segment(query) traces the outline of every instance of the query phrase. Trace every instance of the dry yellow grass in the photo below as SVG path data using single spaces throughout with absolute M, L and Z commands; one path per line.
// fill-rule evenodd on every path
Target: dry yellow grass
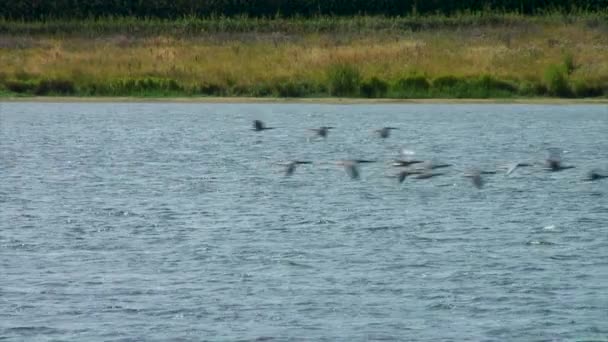
M 4 79 L 45 78 L 71 79 L 77 82 L 105 82 L 113 79 L 151 77 L 170 78 L 185 86 L 194 86 L 198 84 L 245 85 L 275 82 L 279 80 L 303 80 L 313 82 L 323 82 L 328 68 L 336 64 L 353 64 L 365 79 L 375 76 L 390 82 L 406 75 L 421 74 L 431 79 L 444 75 L 463 76 L 490 75 L 509 80 L 541 80 L 548 65 L 563 63 L 566 54 L 572 56 L 576 66 L 570 78 L 587 82 L 608 83 L 608 33 L 601 27 L 589 27 L 581 23 L 545 23 L 506 27 L 474 27 L 456 30 L 436 29 L 415 32 L 403 31 L 340 35 L 328 33 L 276 34 L 271 33 L 257 34 L 230 33 L 201 35 L 197 37 L 182 38 L 170 36 L 152 37 L 108 36 L 91 39 L 80 37 L 0 36 L 0 62 Z

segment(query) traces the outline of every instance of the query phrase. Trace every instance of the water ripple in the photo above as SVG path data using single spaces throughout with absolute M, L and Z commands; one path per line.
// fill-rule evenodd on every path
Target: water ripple
M 368 105 L 89 103 L 0 103 L 0 309 L 0 340 L 123 341 L 146 340 L 331 341 L 398 340 L 427 341 L 604 340 L 606 335 L 608 243 L 606 236 L 608 182 L 582 182 L 586 171 L 606 160 L 608 111 L 607 106 L 487 105 Z M 516 160 L 541 161 L 547 146 L 565 148 L 564 160 L 578 168 L 553 174 L 527 167 L 509 175 L 487 175 L 485 188 L 477 190 L 461 174 L 468 167 L 494 168 Z M 454 163 L 445 175 L 425 181 L 408 179 L 401 185 L 389 175 L 384 161 L 395 158 L 399 148 L 415 149 L 416 157 Z M 352 181 L 332 161 L 345 158 L 366 158 L 381 161 L 361 168 L 362 181 Z M 313 160 L 317 165 L 299 169 L 288 179 L 276 163 L 292 159 Z M 309 127 L 337 126 L 325 140 L 307 142 Z M 369 130 L 385 125 L 402 127 L 384 142 L 377 139 Z M 281 129 L 264 132 L 251 132 L 252 119 L 260 119 Z

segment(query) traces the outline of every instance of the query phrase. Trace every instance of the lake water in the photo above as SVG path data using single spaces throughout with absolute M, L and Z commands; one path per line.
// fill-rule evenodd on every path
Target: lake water
M 608 328 L 608 180 L 583 182 L 589 169 L 608 169 L 608 105 L 495 105 L 437 104 L 379 105 L 89 103 L 0 103 L 0 341 L 304 340 L 317 341 L 401 340 L 416 341 L 526 341 L 607 340 Z M 403 147 L 416 151 L 415 157 L 455 164 L 441 177 L 397 183 L 386 163 Z M 462 172 L 471 167 L 488 170 L 509 162 L 543 160 L 547 147 L 563 148 L 563 163 L 577 168 L 551 173 L 538 168 L 521 168 L 507 178 L 503 173 L 485 177 L 485 187 L 476 190 Z M 353 181 L 333 162 L 347 158 L 375 159 L 378 163 L 361 166 L 361 180 Z M 316 165 L 301 165 L 292 177 L 284 177 L 280 162 L 293 159 L 314 160 Z M 309 127 L 336 126 L 325 140 L 310 140 Z M 386 141 L 372 135 L 372 129 L 384 126 L 398 127 Z M 252 119 L 260 119 L 277 129 L 260 132 L 251 131 Z

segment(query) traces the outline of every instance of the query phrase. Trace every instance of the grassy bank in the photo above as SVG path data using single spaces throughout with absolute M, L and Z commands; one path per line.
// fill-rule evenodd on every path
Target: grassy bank
M 85 96 L 228 96 L 289 97 L 450 98 L 577 97 L 608 97 L 608 16 L 604 13 L 579 13 L 571 16 L 556 13 L 532 17 L 510 14 L 463 14 L 455 16 L 436 16 L 396 18 L 375 17 L 291 19 L 216 18 L 212 19 L 187 18 L 173 21 L 122 18 L 82 21 L 19 22 L 0 20 L 0 96 L 66 95 Z

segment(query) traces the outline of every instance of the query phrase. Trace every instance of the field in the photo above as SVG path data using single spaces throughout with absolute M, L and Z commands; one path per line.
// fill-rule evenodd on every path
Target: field
M 93 20 L 26 22 L 0 20 L 0 96 L 66 95 L 85 96 L 232 96 L 277 97 L 457 98 L 512 98 L 546 96 L 563 97 L 608 97 L 608 16 L 602 13 L 548 14 L 533 17 L 514 14 L 481 14 L 418 16 L 396 18 L 378 17 L 262 19 L 250 18 L 186 18 L 168 21 L 159 19 L 111 18 Z

